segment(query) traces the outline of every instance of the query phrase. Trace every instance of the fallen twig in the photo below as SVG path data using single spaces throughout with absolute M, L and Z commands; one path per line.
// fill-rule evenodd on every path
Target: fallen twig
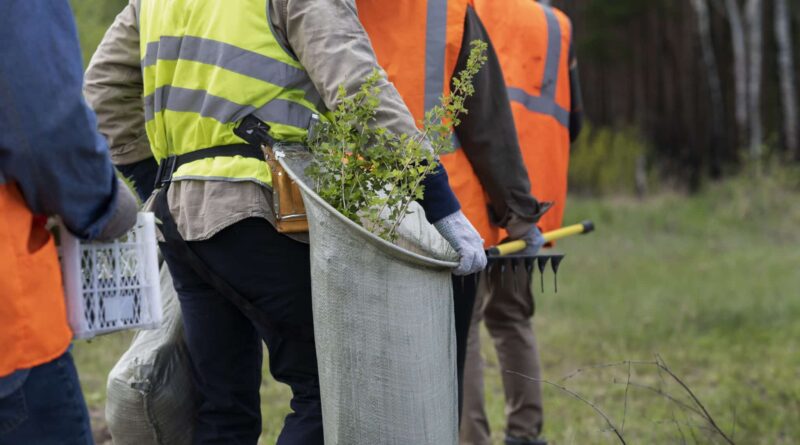
M 677 383 L 682 387 L 691 398 L 697 406 L 703 413 L 703 417 L 726 442 L 731 445 L 735 445 L 735 442 L 719 427 L 714 419 L 688 385 L 669 369 L 661 356 L 657 354 L 656 359 L 657 366 L 665 372 Z
M 614 424 L 610 418 L 595 404 L 577 393 L 561 385 L 547 380 L 534 378 L 515 371 L 506 371 L 506 372 L 529 380 L 547 384 L 571 396 L 576 399 L 581 401 L 589 406 L 598 414 L 603 418 L 610 429 L 618 438 L 621 444 L 628 445 L 619 429 Z

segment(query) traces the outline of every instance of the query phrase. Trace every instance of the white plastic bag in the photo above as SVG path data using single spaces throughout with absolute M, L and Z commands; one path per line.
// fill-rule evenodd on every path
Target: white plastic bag
M 188 355 L 183 337 L 183 326 L 179 303 L 167 266 L 161 266 L 160 282 L 165 314 L 160 329 L 137 332 L 131 346 L 114 367 L 109 375 L 107 385 L 106 420 L 115 445 L 187 445 L 191 443 L 194 413 L 194 388 L 191 380 Z

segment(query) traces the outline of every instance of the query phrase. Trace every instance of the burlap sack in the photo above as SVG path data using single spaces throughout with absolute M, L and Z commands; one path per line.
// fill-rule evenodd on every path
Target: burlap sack
M 314 324 L 322 399 L 325 445 L 398 445 L 457 444 L 457 407 L 454 318 L 450 272 L 457 257 L 448 244 L 425 219 L 422 209 L 416 205 L 401 225 L 398 245 L 386 242 L 344 217 L 322 200 L 306 185 L 303 173 L 310 158 L 300 150 L 283 147 L 282 163 L 292 177 L 300 183 L 310 223 L 311 262 Z

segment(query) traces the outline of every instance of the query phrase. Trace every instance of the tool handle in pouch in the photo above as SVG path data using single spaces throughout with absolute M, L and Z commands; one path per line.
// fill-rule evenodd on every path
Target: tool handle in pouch
M 244 117 L 234 130 L 235 134 L 253 146 L 258 147 L 262 150 L 271 172 L 273 196 L 273 209 L 276 221 L 276 230 L 280 233 L 299 233 L 308 232 L 308 222 L 305 207 L 298 186 L 288 175 L 280 164 L 272 148 L 276 141 L 269 134 L 270 126 L 251 115 Z
M 273 203 L 273 209 L 276 221 L 276 228 L 279 233 L 299 233 L 308 232 L 308 223 L 306 211 L 299 188 L 295 182 L 289 176 L 278 161 L 271 146 L 263 143 L 261 147 L 264 152 L 266 161 L 269 165 L 272 177 Z

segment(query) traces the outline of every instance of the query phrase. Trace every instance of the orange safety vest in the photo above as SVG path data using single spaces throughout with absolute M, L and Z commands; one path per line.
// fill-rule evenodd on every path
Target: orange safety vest
M 12 183 L 0 184 L 0 286 L 0 377 L 7 376 L 16 370 L 30 368 L 50 361 L 65 353 L 72 339 L 72 333 L 68 324 L 60 268 L 54 240 L 29 209 L 16 185 Z
M 560 11 L 531 0 L 471 0 L 489 35 L 502 68 L 510 99 L 519 141 L 525 165 L 529 173 L 533 196 L 542 201 L 555 201 L 554 205 L 541 219 L 538 225 L 543 232 L 561 228 L 567 193 L 567 176 L 570 146 L 569 121 L 571 98 L 569 71 L 569 50 L 572 38 L 572 26 L 568 17 Z M 502 230 L 499 236 L 506 236 Z
M 451 80 L 461 49 L 468 0 L 425 0 L 390 2 L 383 0 L 356 0 L 359 17 L 370 38 L 378 60 L 418 123 L 424 118 L 424 112 L 437 105 L 441 96 L 449 93 Z M 441 161 L 448 173 L 450 185 L 459 201 L 463 212 L 485 239 L 487 246 L 493 244 L 491 236 L 497 229 L 490 223 L 488 211 L 488 198 L 463 151 L 458 148 L 455 152 L 442 156 Z

